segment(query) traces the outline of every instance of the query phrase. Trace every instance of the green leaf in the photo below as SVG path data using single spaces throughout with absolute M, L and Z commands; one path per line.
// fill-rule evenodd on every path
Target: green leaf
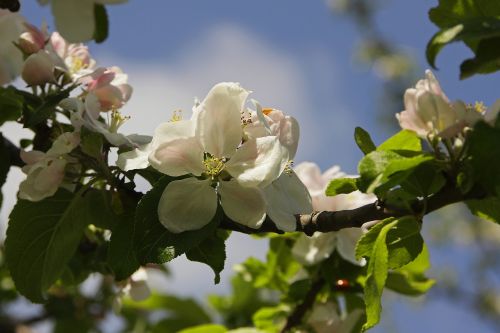
M 39 124 L 45 122 L 49 118 L 55 114 L 55 110 L 58 105 L 61 101 L 69 96 L 70 92 L 76 88 L 76 85 L 72 85 L 65 89 L 57 92 L 48 94 L 43 100 L 34 99 L 29 102 L 31 103 L 25 103 L 23 109 L 24 123 L 24 127 L 32 128 Z
M 500 37 L 496 37 L 494 38 L 482 39 L 479 43 L 476 50 L 474 58 L 467 59 L 460 65 L 460 79 L 464 79 L 476 74 L 486 74 L 500 70 L 500 49 L 497 47 L 500 42 Z M 500 36 L 500 29 L 498 34 Z
M 326 196 L 334 196 L 340 194 L 345 194 L 353 192 L 357 190 L 358 190 L 357 185 L 357 178 L 336 178 L 338 179 L 333 179 L 329 184 L 325 192 Z
M 500 186 L 500 173 L 497 171 L 500 170 L 500 145 L 496 144 L 500 141 L 500 129 L 494 128 L 483 122 L 478 122 L 468 138 L 469 148 L 470 164 L 472 167 L 474 178 L 479 184 L 493 196 L 498 195 L 497 190 Z
M 424 197 L 428 196 L 437 192 L 446 184 L 446 180 L 443 175 L 439 167 L 435 165 L 428 164 L 424 164 L 417 167 L 401 184 L 402 188 L 409 193 L 417 197 Z
M 391 269 L 396 269 L 408 264 L 416 258 L 423 251 L 423 239 L 420 234 L 421 224 L 412 216 L 406 216 L 397 219 L 391 218 L 385 220 L 377 224 L 361 237 L 356 246 L 356 257 L 359 261 L 362 258 L 370 258 L 374 253 L 374 247 L 383 229 L 388 225 L 392 225 L 386 237 L 387 242 L 386 247 L 388 251 L 387 258 L 387 266 Z
M 426 56 L 430 65 L 435 68 L 435 60 L 438 54 L 444 46 L 450 43 L 460 41 L 470 42 L 475 41 L 479 41 L 483 39 L 488 39 L 494 37 L 500 36 L 500 19 L 496 18 L 479 18 L 475 19 L 472 19 L 448 28 L 443 29 L 434 35 L 427 45 Z
M 498 53 L 494 54 L 496 49 L 492 48 L 485 49 L 484 44 L 488 40 L 494 39 L 500 35 L 500 5 L 498 1 L 482 0 L 440 0 L 438 6 L 432 9 L 429 13 L 430 19 L 441 29 L 431 40 L 428 44 L 426 53 L 429 63 L 434 67 L 435 58 L 442 48 L 449 43 L 457 41 L 463 41 L 477 56 L 473 59 L 464 61 L 461 66 L 461 77 L 462 79 L 476 73 L 485 73 L 500 69 L 500 64 L 492 58 L 498 58 Z
M 14 121 L 21 117 L 22 113 L 24 100 L 23 96 L 17 93 L 17 89 L 11 86 L 5 88 L 0 86 L 0 126 L 4 124 L 7 121 Z
M 227 330 L 224 326 L 215 324 L 205 324 L 207 325 L 202 325 L 185 329 L 184 329 L 178 332 L 180 333 L 223 333 L 227 332 Z
M 95 3 L 94 6 L 95 28 L 94 35 L 93 37 L 96 43 L 102 43 L 107 39 L 109 31 L 109 24 L 107 12 L 105 6 L 101 4 Z
M 102 153 L 103 139 L 102 134 L 94 132 L 88 130 L 84 127 L 82 127 L 81 141 L 80 146 L 83 152 L 88 155 L 99 160 L 102 159 Z
M 91 222 L 95 226 L 99 228 L 112 230 L 116 224 L 117 224 L 121 221 L 121 217 L 115 213 L 112 204 L 112 193 L 108 191 L 104 190 L 90 189 L 85 194 L 85 208 Z
M 359 262 L 363 258 L 368 258 L 372 255 L 373 247 L 378 236 L 383 227 L 396 221 L 396 218 L 388 218 L 376 224 L 366 233 L 361 236 L 356 245 L 355 252 L 356 258 Z
M 424 243 L 422 236 L 420 235 L 421 225 L 413 216 L 406 216 L 397 219 L 396 223 L 387 235 L 387 247 L 389 252 L 388 257 L 388 265 L 390 269 L 396 269 L 406 265 L 415 259 L 422 252 Z
M 429 253 L 425 244 L 422 251 L 415 260 L 399 269 L 389 273 L 386 283 L 386 287 L 399 293 L 411 296 L 417 296 L 426 293 L 435 283 L 435 281 L 427 278 L 424 274 L 430 267 Z
M 5 242 L 7 262 L 18 291 L 33 302 L 44 302 L 44 293 L 61 275 L 66 265 L 74 254 L 83 235 L 84 229 L 91 221 L 86 210 L 85 197 L 80 194 L 73 195 L 68 191 L 61 189 L 52 197 L 38 202 L 19 200 L 10 215 L 7 237 Z
M 214 283 L 217 284 L 220 282 L 220 274 L 224 268 L 225 258 L 226 260 L 225 241 L 229 236 L 228 232 L 219 230 L 212 236 L 208 237 L 198 245 L 186 252 L 186 256 L 189 260 L 204 263 L 211 267 L 215 274 Z
M 382 308 L 381 303 L 381 299 L 388 272 L 388 249 L 386 243 L 386 238 L 389 231 L 393 226 L 397 224 L 397 221 L 392 221 L 382 227 L 374 243 L 368 264 L 367 273 L 367 277 L 364 290 L 367 320 L 362 329 L 364 331 L 376 325 L 380 320 L 380 316 Z
M 3 200 L 3 195 L 1 191 L 1 189 L 6 181 L 7 175 L 10 169 L 10 155 L 8 150 L 5 145 L 3 136 L 1 132 L 0 133 L 0 208 L 1 208 Z
M 377 148 L 378 151 L 409 151 L 420 152 L 422 151 L 421 140 L 414 131 L 406 130 L 402 130 L 387 140 L 378 147 Z
M 168 183 L 177 179 L 168 176 L 164 176 L 157 182 L 149 192 L 145 194 L 139 203 L 136 209 L 134 242 L 138 259 L 141 264 L 154 263 L 158 264 L 167 262 L 195 247 L 208 237 L 213 235 L 223 216 L 222 207 L 218 207 L 217 211 L 211 222 L 204 227 L 198 230 L 182 232 L 177 234 L 169 231 L 159 222 L 157 212 L 158 204 L 161 196 Z
M 371 138 L 368 132 L 363 129 L 360 127 L 356 127 L 354 136 L 356 144 L 357 144 L 360 149 L 365 155 L 375 150 L 377 148 L 376 147 Z
M 397 153 L 394 151 L 381 150 L 377 149 L 377 151 L 372 152 L 361 159 L 358 166 L 358 170 L 361 177 L 357 184 L 359 189 L 366 193 L 370 193 L 375 192 L 377 195 L 399 184 L 410 175 L 415 168 L 434 159 L 431 155 L 421 154 L 405 150 Z
M 291 311 L 290 307 L 284 304 L 281 304 L 274 307 L 266 307 L 262 308 L 253 315 L 252 319 L 255 327 L 269 333 L 280 332 L 280 327 L 287 315 Z
M 213 320 L 210 317 L 200 304 L 195 300 L 191 298 L 184 298 L 168 295 L 162 295 L 153 293 L 150 297 L 143 301 L 139 302 L 124 299 L 124 306 L 129 308 L 141 310 L 154 311 L 161 310 L 169 312 L 173 318 L 189 322 L 191 326 L 196 325 L 200 325 L 209 323 Z
M 469 200 L 465 202 L 467 206 L 471 212 L 471 213 L 480 218 L 500 224 L 500 198 L 496 197 L 489 197 L 478 200 Z
M 107 262 L 113 271 L 115 276 L 115 279 L 119 281 L 127 278 L 135 272 L 140 266 L 135 253 L 133 240 L 135 227 L 134 215 L 126 215 L 113 229 L 112 234 L 107 255 Z

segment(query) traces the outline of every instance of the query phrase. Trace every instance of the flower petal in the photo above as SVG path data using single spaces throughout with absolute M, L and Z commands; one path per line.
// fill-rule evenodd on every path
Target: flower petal
M 342 229 L 337 232 L 337 249 L 340 255 L 345 259 L 349 261 L 354 264 L 358 265 L 361 263 L 356 260 L 355 253 L 355 249 L 357 242 L 364 232 L 359 228 L 350 228 L 346 229 Z
M 241 116 L 242 109 L 249 92 L 242 88 L 236 83 L 224 82 L 216 85 L 212 88 L 202 103 L 198 106 L 196 131 L 205 150 L 216 157 L 230 157 L 234 152 L 241 142 L 242 137 Z
M 177 139 L 160 145 L 153 150 L 149 156 L 149 162 L 156 170 L 174 177 L 189 174 L 193 174 L 197 176 L 201 175 L 204 169 L 202 164 L 203 158 L 203 150 L 197 138 L 195 137 Z
M 152 146 L 156 147 L 162 144 L 178 139 L 192 137 L 194 136 L 195 128 L 195 122 L 188 120 L 181 120 L 177 121 L 161 123 L 155 130 L 152 141 Z
M 300 236 L 292 248 L 292 254 L 298 261 L 307 266 L 314 265 L 329 257 L 335 248 L 337 240 L 337 236 L 335 232 L 325 233 L 316 232 L 310 237 L 303 235 Z
M 296 221 L 295 214 L 307 214 L 313 212 L 311 197 L 308 190 L 293 171 L 290 173 L 284 173 L 276 180 L 268 186 L 263 189 L 265 199 L 267 206 L 267 212 L 269 216 L 279 229 L 288 232 L 296 230 Z
M 210 222 L 215 214 L 217 209 L 217 195 L 214 189 L 210 185 L 209 181 L 201 181 L 191 177 L 180 180 L 173 181 L 167 185 L 160 199 L 158 209 L 158 214 L 160 222 L 170 231 L 174 233 L 178 233 L 190 230 L 196 230 L 201 228 Z
M 278 138 L 274 136 L 267 136 L 246 141 L 236 152 L 230 160 L 226 164 L 226 169 L 231 175 L 237 179 L 239 183 L 245 186 L 266 186 L 276 179 L 284 169 L 288 160 L 288 150 L 280 144 Z
M 242 187 L 236 180 L 221 182 L 218 189 L 222 207 L 226 215 L 231 219 L 236 222 L 256 229 L 260 227 L 266 217 L 265 206 L 265 202 L 261 191 L 257 188 Z
M 54 16 L 56 28 L 67 41 L 71 43 L 86 41 L 92 39 L 95 29 L 94 6 L 94 2 L 87 0 L 52 0 L 52 12 Z
M 124 171 L 128 171 L 138 169 L 142 169 L 146 168 L 150 165 L 148 157 L 152 149 L 151 144 L 142 145 L 135 149 L 121 154 L 119 154 L 116 164 L 118 167 Z

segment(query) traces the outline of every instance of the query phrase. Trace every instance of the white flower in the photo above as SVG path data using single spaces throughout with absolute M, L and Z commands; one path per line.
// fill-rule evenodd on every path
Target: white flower
M 347 333 L 351 332 L 358 321 L 363 314 L 363 310 L 359 309 L 356 309 L 346 315 L 345 318 L 341 318 L 338 314 L 338 308 L 336 304 L 332 302 L 327 302 L 325 303 L 319 303 L 315 304 L 307 320 L 307 323 L 314 328 L 314 333 Z
M 315 211 L 335 211 L 353 209 L 373 202 L 376 198 L 372 195 L 364 194 L 358 191 L 347 194 L 342 194 L 332 197 L 325 196 L 325 190 L 331 180 L 335 178 L 345 177 L 346 175 L 340 171 L 340 167 L 336 166 L 329 169 L 322 174 L 319 168 L 316 164 L 309 162 L 305 162 L 298 165 L 295 170 L 298 176 L 309 190 L 312 198 L 312 206 Z M 292 249 L 292 251 L 296 259 L 305 265 L 314 265 L 329 257 L 332 252 L 335 248 L 343 258 L 355 264 L 360 264 L 355 258 L 355 248 L 357 241 L 363 232 L 358 228 L 347 228 L 337 232 L 321 233 L 317 232 L 311 237 L 301 235 Z
M 23 54 L 14 44 L 22 33 L 26 30 L 23 17 L 16 13 L 11 13 L 9 10 L 0 10 L 0 86 L 9 83 L 21 73 L 23 62 Z
M 236 222 L 257 229 L 264 220 L 266 207 L 260 188 L 269 184 L 279 176 L 284 169 L 289 156 L 287 151 L 279 142 L 277 136 L 267 136 L 247 140 L 242 143 L 243 132 L 240 117 L 249 92 L 234 83 L 219 83 L 212 88 L 205 99 L 196 108 L 193 119 L 161 124 L 156 130 L 150 146 L 149 163 L 160 172 L 173 176 L 191 175 L 191 177 L 170 182 L 162 194 L 158 208 L 159 221 L 169 230 L 176 233 L 198 229 L 209 223 L 215 214 L 219 195 L 221 205 L 226 215 Z
M 80 143 L 79 133 L 62 133 L 54 142 L 52 146 L 46 153 L 39 151 L 31 151 L 29 152 L 21 151 L 21 158 L 27 164 L 22 168 L 23 172 L 27 174 L 27 178 L 20 184 L 19 191 L 19 198 L 32 201 L 39 201 L 55 194 L 60 185 L 63 181 L 65 168 L 68 161 L 67 154 L 73 150 Z
M 95 21 L 94 8 L 95 4 L 116 4 L 125 2 L 128 0 L 50 0 L 57 30 L 69 41 L 73 43 L 91 40 L 93 38 L 95 30 Z
M 465 126 L 472 126 L 477 120 L 481 119 L 481 115 L 468 108 L 463 102 L 459 101 L 451 103 L 440 87 L 439 83 L 431 71 L 425 71 L 426 78 L 417 82 L 415 88 L 407 89 L 404 96 L 405 110 L 396 116 L 402 128 L 414 131 L 422 138 L 426 138 L 430 135 L 437 135 L 444 138 L 450 138 L 460 133 Z
M 62 70 L 69 73 L 73 80 L 76 80 L 85 75 L 92 73 L 95 68 L 96 64 L 95 60 L 91 56 L 87 46 L 81 43 L 72 44 L 67 42 L 58 32 L 52 32 L 49 42 L 46 47 L 55 59 L 56 66 Z

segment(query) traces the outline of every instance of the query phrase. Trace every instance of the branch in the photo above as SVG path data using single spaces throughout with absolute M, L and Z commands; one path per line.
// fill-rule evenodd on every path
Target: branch
M 364 223 L 376 220 L 380 220 L 392 217 L 398 217 L 408 215 L 415 215 L 415 212 L 423 212 L 424 215 L 451 204 L 472 199 L 480 199 L 485 197 L 484 191 L 480 188 L 476 187 L 464 195 L 459 189 L 451 185 L 447 185 L 439 192 L 426 199 L 426 203 L 423 199 L 416 200 L 411 206 L 411 210 L 404 210 L 386 205 L 378 201 L 350 210 L 313 212 L 312 214 L 296 215 L 296 230 L 311 236 L 317 231 L 324 232 L 338 231 L 347 228 L 360 228 Z M 281 234 L 284 232 L 277 228 L 273 221 L 268 216 L 259 229 L 253 229 L 237 223 L 225 216 L 221 224 L 221 228 L 249 234 L 264 233 L 268 232 Z
M 285 325 L 281 331 L 281 333 L 289 332 L 292 328 L 300 324 L 306 312 L 311 308 L 315 301 L 318 294 L 324 286 L 326 282 L 323 278 L 318 278 L 311 286 L 311 287 L 305 296 L 303 301 L 296 307 L 295 307 L 293 311 L 288 317 Z

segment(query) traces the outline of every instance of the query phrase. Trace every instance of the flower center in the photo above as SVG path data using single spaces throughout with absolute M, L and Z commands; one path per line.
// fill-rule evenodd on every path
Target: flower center
M 71 58 L 71 65 L 70 72 L 71 74 L 75 74 L 81 70 L 84 69 L 86 69 L 88 66 L 81 58 L 74 56 L 72 57 Z
M 223 171 L 225 166 L 226 158 L 219 158 L 209 155 L 211 154 L 206 154 L 205 158 L 203 162 L 203 163 L 205 167 L 205 171 L 204 173 L 208 175 L 210 178 L 214 179 Z
M 119 127 L 123 125 L 126 121 L 130 119 L 130 116 L 123 116 L 117 109 L 113 108 L 111 112 L 111 118 L 109 122 L 109 132 L 113 133 L 117 133 Z
M 179 121 L 183 119 L 182 114 L 182 110 L 178 109 L 180 110 L 174 110 L 172 116 L 169 121 L 170 122 L 175 122 Z

